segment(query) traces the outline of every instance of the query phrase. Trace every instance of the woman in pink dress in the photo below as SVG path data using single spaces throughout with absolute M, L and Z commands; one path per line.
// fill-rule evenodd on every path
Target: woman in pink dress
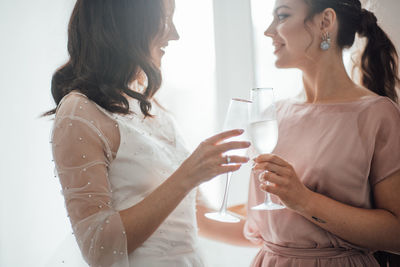
M 302 70 L 305 93 L 305 99 L 284 101 L 277 105 L 280 137 L 273 155 L 262 155 L 255 159 L 255 170 L 266 170 L 270 172 L 261 176 L 262 182 L 269 181 L 272 185 L 266 185 L 252 178 L 248 206 L 262 202 L 263 194 L 258 187 L 276 196 L 288 208 L 274 211 L 249 211 L 245 232 L 246 237 L 264 245 L 254 261 L 252 266 L 378 266 L 371 252 L 377 250 L 400 251 L 400 168 L 400 114 L 395 87 L 398 82 L 397 55 L 393 44 L 378 25 L 374 14 L 362 8 L 359 1 L 303 0 L 276 0 L 274 20 L 264 34 L 272 38 L 277 58 L 276 63 L 277 68 L 297 68 Z M 352 46 L 356 32 L 367 39 L 367 44 L 361 58 L 361 87 L 353 82 L 347 75 L 342 58 L 342 49 Z
M 276 107 L 279 126 L 279 140 L 273 154 L 260 155 L 255 159 L 254 174 L 267 169 L 267 174 L 253 176 L 251 180 L 248 207 L 262 203 L 265 191 L 270 193 L 279 201 L 285 205 L 285 209 L 270 211 L 255 211 L 248 208 L 247 219 L 240 225 L 219 227 L 214 223 L 214 234 L 223 229 L 231 234 L 230 243 L 247 244 L 238 229 L 243 225 L 246 238 L 262 247 L 251 266 L 263 267 L 272 266 L 302 266 L 306 267 L 321 266 L 379 266 L 372 253 L 378 250 L 400 252 L 400 114 L 395 87 L 398 83 L 398 57 L 393 44 L 378 25 L 374 14 L 362 8 L 359 0 L 276 0 L 273 21 L 265 32 L 266 36 L 272 38 L 275 49 L 277 68 L 298 68 L 303 72 L 304 98 L 279 102 Z M 353 45 L 356 34 L 367 39 L 366 45 L 360 61 L 361 85 L 357 85 L 346 73 L 342 57 L 344 49 Z

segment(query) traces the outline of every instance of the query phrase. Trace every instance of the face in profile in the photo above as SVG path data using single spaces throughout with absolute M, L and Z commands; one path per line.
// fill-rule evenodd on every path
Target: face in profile
M 318 43 L 320 30 L 319 30 L 312 21 L 304 22 L 308 14 L 308 5 L 302 0 L 276 0 L 273 13 L 274 18 L 271 24 L 265 32 L 264 35 L 272 38 L 275 49 L 274 53 L 277 58 L 275 64 L 277 68 L 303 68 L 311 58 L 315 58 L 316 54 L 320 52 Z
M 165 13 L 166 15 L 164 31 L 160 33 L 155 39 L 152 46 L 152 57 L 155 64 L 159 67 L 161 66 L 161 59 L 165 53 L 165 49 L 168 45 L 169 41 L 174 40 L 179 40 L 179 35 L 177 31 L 173 21 L 173 17 L 175 9 L 175 0 L 163 0 L 165 7 Z

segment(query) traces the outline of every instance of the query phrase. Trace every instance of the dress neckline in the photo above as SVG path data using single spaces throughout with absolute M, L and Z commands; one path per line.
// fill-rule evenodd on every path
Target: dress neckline
M 368 95 L 356 100 L 347 101 L 339 102 L 332 102 L 322 103 L 320 102 L 316 103 L 312 103 L 296 101 L 295 99 L 290 99 L 290 102 L 295 105 L 302 106 L 312 107 L 315 106 L 338 106 L 347 105 L 358 104 L 363 102 L 367 102 L 373 100 L 381 99 L 386 97 L 378 95 Z

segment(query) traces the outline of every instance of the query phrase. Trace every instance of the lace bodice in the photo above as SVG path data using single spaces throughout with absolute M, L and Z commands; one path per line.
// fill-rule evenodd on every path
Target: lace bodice
M 171 175 L 189 154 L 176 130 L 171 116 L 154 102 L 151 113 L 154 117 L 145 119 L 140 110 L 137 100 L 131 99 L 130 104 L 132 115 L 120 115 L 109 113 L 80 93 L 73 92 L 63 98 L 57 110 L 52 137 L 52 143 L 54 159 L 61 184 L 67 210 L 77 242 L 86 261 L 92 266 L 145 266 L 169 266 L 168 260 L 172 260 L 176 266 L 189 266 L 180 263 L 185 253 L 192 254 L 191 258 L 183 260 L 191 266 L 202 266 L 202 262 L 196 254 L 197 231 L 195 213 L 196 189 L 189 194 L 161 225 L 155 233 L 131 254 L 127 254 L 126 234 L 120 217 L 119 212 L 140 202 Z M 163 261 L 157 262 L 163 257 Z

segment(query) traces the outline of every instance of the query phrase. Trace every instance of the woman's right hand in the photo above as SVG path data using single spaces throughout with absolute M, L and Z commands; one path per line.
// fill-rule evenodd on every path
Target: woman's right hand
M 243 130 L 238 129 L 224 132 L 211 137 L 202 142 L 190 156 L 182 164 L 175 173 L 183 176 L 186 183 L 192 188 L 217 176 L 224 173 L 237 171 L 245 163 L 249 161 L 249 157 L 235 156 L 229 156 L 230 160 L 228 165 L 227 156 L 224 156 L 224 153 L 230 150 L 245 149 L 251 145 L 250 142 L 244 141 L 239 141 L 223 142 L 227 139 L 243 134 Z

